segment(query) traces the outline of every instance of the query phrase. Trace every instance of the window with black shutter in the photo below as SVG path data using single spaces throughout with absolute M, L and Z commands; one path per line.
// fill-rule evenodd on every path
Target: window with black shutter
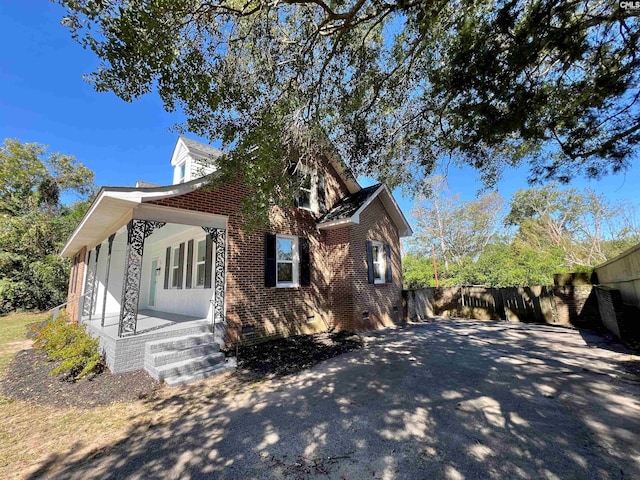
M 368 278 L 368 283 L 373 285 L 374 281 L 374 272 L 373 255 L 373 251 L 372 242 L 369 240 L 367 240 L 366 243 L 367 268 Z
M 265 234 L 265 287 L 276 287 L 276 235 L 270 234 Z
M 324 176 L 319 174 L 318 177 L 317 189 L 317 193 L 318 207 L 319 213 L 323 214 L 327 212 L 326 204 L 325 181 Z
M 302 286 L 309 286 L 311 283 L 311 266 L 310 262 L 309 239 L 302 237 L 298 237 L 299 253 L 299 284 Z
M 390 281 L 391 276 L 390 267 L 390 260 L 387 260 L 390 256 L 389 246 L 381 242 L 367 240 L 366 243 L 367 267 L 368 271 L 368 283 L 373 284 L 383 284 Z
M 169 287 L 170 274 L 171 266 L 171 247 L 167 247 L 166 251 L 165 262 L 164 283 L 164 289 L 168 289 Z
M 265 234 L 265 286 L 272 287 L 287 288 L 310 285 L 311 281 L 311 265 L 308 239 L 289 235 L 283 235 Z
M 192 239 L 187 242 L 187 258 L 186 271 L 185 288 L 189 289 L 192 288 L 193 264 L 193 258 L 194 240 Z

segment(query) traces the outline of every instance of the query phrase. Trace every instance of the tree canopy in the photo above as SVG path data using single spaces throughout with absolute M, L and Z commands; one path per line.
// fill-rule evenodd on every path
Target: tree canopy
M 75 38 L 99 57 L 101 66 L 88 77 L 98 91 L 111 91 L 128 102 L 156 89 L 168 111 L 180 108 L 187 117 L 183 128 L 212 141 L 221 139 L 232 161 L 223 162 L 222 169 L 245 172 L 248 182 L 265 195 L 255 200 L 267 203 L 277 192 L 277 184 L 264 180 L 282 173 L 282 160 L 293 153 L 301 159 L 315 152 L 315 139 L 329 137 L 355 175 L 364 174 L 418 191 L 440 160 L 451 159 L 474 166 L 490 186 L 506 165 L 529 164 L 531 180 L 555 179 L 565 183 L 578 174 L 595 178 L 625 169 L 638 148 L 640 136 L 639 19 L 610 0 L 389 0 L 214 0 L 58 0 L 69 11 L 63 22 Z
M 69 264 L 57 253 L 88 207 L 88 199 L 94 191 L 93 172 L 70 156 L 57 153 L 46 154 L 46 147 L 36 143 L 22 143 L 16 140 L 6 139 L 0 149 L 0 314 L 17 309 L 35 309 L 42 310 L 64 302 L 66 297 Z M 64 194 L 74 196 L 72 201 L 63 202 L 61 198 Z
M 434 271 L 430 252 L 436 252 L 439 278 L 443 286 L 467 284 L 502 286 L 550 284 L 554 273 L 591 270 L 595 266 L 640 242 L 640 231 L 633 208 L 624 203 L 608 201 L 591 190 L 580 191 L 572 188 L 562 188 L 555 183 L 546 186 L 519 190 L 512 196 L 507 212 L 502 211 L 502 199 L 495 193 L 470 201 L 460 201 L 457 195 L 448 196 L 434 196 L 421 202 L 413 212 L 417 225 L 409 255 L 402 261 L 406 285 L 414 287 L 434 284 Z

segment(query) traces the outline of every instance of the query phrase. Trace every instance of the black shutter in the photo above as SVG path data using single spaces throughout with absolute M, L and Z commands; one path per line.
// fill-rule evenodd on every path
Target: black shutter
M 212 284 L 212 263 L 213 245 L 213 241 L 210 235 L 206 235 L 205 258 L 205 271 L 204 288 L 211 288 Z
M 319 175 L 318 178 L 317 191 L 318 205 L 320 214 L 326 213 L 326 205 L 325 184 L 325 180 L 323 175 Z
M 392 282 L 392 274 L 391 253 L 391 249 L 390 244 L 385 244 L 386 264 L 386 279 L 385 279 L 388 283 Z
M 276 235 L 270 234 L 266 234 L 265 237 L 265 287 L 276 287 Z
M 182 284 L 184 269 L 184 260 L 185 244 L 183 241 L 179 246 L 179 256 L 178 273 L 178 277 L 177 288 L 181 289 L 182 288 Z
M 302 237 L 298 237 L 299 251 L 299 275 L 300 279 L 299 282 L 301 286 L 309 286 L 311 283 L 311 269 L 310 262 L 309 239 Z
M 171 247 L 167 247 L 166 252 L 165 262 L 164 283 L 164 289 L 168 289 L 169 288 L 169 284 L 171 265 Z
M 366 244 L 367 265 L 368 271 L 368 284 L 374 284 L 374 270 L 373 259 L 372 242 L 367 239 Z
M 186 275 L 185 288 L 189 289 L 192 288 L 193 266 L 193 260 L 194 240 L 192 239 L 187 242 L 187 254 L 186 271 Z

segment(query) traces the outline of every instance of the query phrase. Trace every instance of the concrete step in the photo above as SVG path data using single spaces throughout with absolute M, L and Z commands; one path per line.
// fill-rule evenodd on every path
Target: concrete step
M 207 343 L 202 343 L 171 350 L 165 350 L 154 352 L 147 351 L 145 354 L 145 367 L 158 367 L 172 363 L 199 357 L 218 352 L 220 351 L 220 347 L 219 343 L 209 342 Z
M 145 364 L 145 368 L 155 380 L 162 381 L 169 377 L 179 376 L 192 374 L 196 371 L 217 365 L 224 362 L 224 354 L 218 351 L 210 354 L 171 363 L 156 367 Z
M 168 386 L 175 386 L 187 384 L 200 379 L 206 378 L 232 370 L 236 368 L 236 361 L 232 357 L 220 364 L 203 368 L 195 371 L 189 374 L 179 375 L 167 377 L 164 380 Z
M 207 321 L 200 321 L 198 322 L 192 322 L 181 324 L 177 324 L 163 328 L 163 331 L 172 336 L 181 336 L 198 334 L 203 333 L 211 333 L 211 324 Z
M 214 337 L 212 333 L 208 332 L 205 333 L 201 332 L 199 333 L 182 335 L 178 334 L 169 338 L 147 342 L 145 345 L 145 354 L 150 354 L 165 351 L 181 350 L 187 348 L 205 344 L 214 344 Z

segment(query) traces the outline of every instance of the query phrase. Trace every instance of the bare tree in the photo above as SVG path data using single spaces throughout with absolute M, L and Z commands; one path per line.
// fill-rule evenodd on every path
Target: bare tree
M 490 241 L 496 237 L 500 230 L 504 204 L 502 197 L 496 192 L 491 192 L 470 201 L 461 201 L 459 194 L 446 196 L 442 193 L 446 191 L 446 183 L 442 177 L 435 177 L 431 182 L 432 195 L 417 203 L 412 213 L 417 222 L 417 230 L 414 236 L 414 243 L 418 250 L 425 254 L 429 254 L 432 244 L 436 246 L 445 263 L 445 271 L 449 273 L 450 261 L 459 264 L 465 259 L 475 259 L 483 250 Z

